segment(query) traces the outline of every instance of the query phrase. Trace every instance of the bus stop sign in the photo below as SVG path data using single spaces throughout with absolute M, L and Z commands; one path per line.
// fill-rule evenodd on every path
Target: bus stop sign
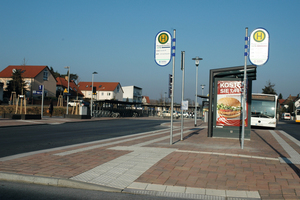
M 253 31 L 250 36 L 250 49 L 249 58 L 250 62 L 254 65 L 263 65 L 268 61 L 269 55 L 269 35 L 268 31 L 263 28 L 258 28 Z

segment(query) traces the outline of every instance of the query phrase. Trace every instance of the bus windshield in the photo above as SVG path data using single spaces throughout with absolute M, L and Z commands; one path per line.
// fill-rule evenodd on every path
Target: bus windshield
M 274 118 L 275 116 L 275 108 L 274 101 L 258 100 L 256 100 L 252 99 L 251 112 L 251 116 L 253 117 L 270 118 Z

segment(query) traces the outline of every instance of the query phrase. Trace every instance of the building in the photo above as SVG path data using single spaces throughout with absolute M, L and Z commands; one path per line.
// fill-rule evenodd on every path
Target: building
M 122 101 L 123 99 L 123 90 L 119 82 L 93 82 L 93 85 L 96 89 L 96 95 L 94 95 L 94 99 L 97 100 L 113 100 Z M 92 94 L 92 82 L 80 82 L 78 85 L 80 90 L 83 94 L 85 98 L 91 98 Z
M 25 81 L 27 91 L 25 95 L 28 97 L 32 97 L 34 95 L 34 91 L 38 91 L 39 89 L 39 85 L 44 85 L 45 96 L 54 97 L 56 96 L 56 81 L 54 77 L 47 66 L 17 65 L 10 65 L 0 72 L 0 80 L 4 85 L 3 87 L 5 91 L 6 86 L 7 88 L 7 84 L 11 79 L 12 81 L 12 75 L 15 70 L 21 70 L 23 80 Z
M 289 97 L 282 102 L 283 107 L 287 110 L 286 111 L 292 112 L 294 109 L 289 107 L 295 104 L 294 103 L 298 98 L 299 100 L 299 93 L 297 96 L 293 96 L 289 95 Z
M 124 92 L 123 97 L 123 101 L 127 102 L 142 103 L 142 88 L 135 86 L 124 86 L 126 87 L 122 87 Z
M 149 105 L 150 104 L 150 100 L 149 96 L 143 96 L 142 99 L 142 103 L 145 105 Z
M 68 78 L 66 75 L 66 78 L 61 77 L 57 77 L 56 80 L 57 81 L 56 86 L 56 91 L 57 95 L 55 96 L 62 95 L 63 95 L 64 91 L 64 90 L 68 90 Z M 84 95 L 76 84 L 72 79 L 69 83 L 69 87 L 70 99 L 79 99 L 83 97 L 84 97 Z

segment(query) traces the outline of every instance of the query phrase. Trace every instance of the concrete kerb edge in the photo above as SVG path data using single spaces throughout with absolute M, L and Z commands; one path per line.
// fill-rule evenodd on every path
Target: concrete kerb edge
M 45 123 L 35 123 L 29 124 L 31 123 L 25 124 L 12 125 L 4 126 L 0 126 L 0 128 L 18 127 L 27 126 L 38 126 L 45 125 L 49 125 L 52 123 L 48 123 L 44 122 Z M 89 119 L 91 120 L 86 120 L 82 121 L 78 120 L 79 121 L 66 121 L 62 123 L 59 124 L 70 123 L 74 123 L 87 122 L 91 122 L 100 121 L 102 120 Z M 102 119 L 105 120 L 114 120 L 112 119 Z
M 148 195 L 160 197 L 168 197 L 190 199 L 217 200 L 259 200 L 262 198 L 248 197 L 239 197 L 223 196 L 213 195 L 203 194 L 189 193 L 171 192 L 163 191 L 159 191 L 140 189 L 136 189 L 126 188 L 123 190 L 123 194 L 124 193 L 139 195 Z
M 59 187 L 63 187 L 80 189 L 91 190 L 95 190 L 109 192 L 122 192 L 122 190 L 120 189 L 104 186 L 88 183 L 81 182 L 73 180 L 66 179 L 60 178 L 45 177 L 28 175 L 15 174 L 13 173 L 0 172 L 0 180 L 6 181 L 17 182 L 33 184 L 45 185 Z

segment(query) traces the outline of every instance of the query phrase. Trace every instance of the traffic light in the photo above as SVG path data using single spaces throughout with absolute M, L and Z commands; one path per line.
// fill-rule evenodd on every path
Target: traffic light
M 96 95 L 96 88 L 97 87 L 93 86 L 93 92 L 92 90 L 93 95 Z

